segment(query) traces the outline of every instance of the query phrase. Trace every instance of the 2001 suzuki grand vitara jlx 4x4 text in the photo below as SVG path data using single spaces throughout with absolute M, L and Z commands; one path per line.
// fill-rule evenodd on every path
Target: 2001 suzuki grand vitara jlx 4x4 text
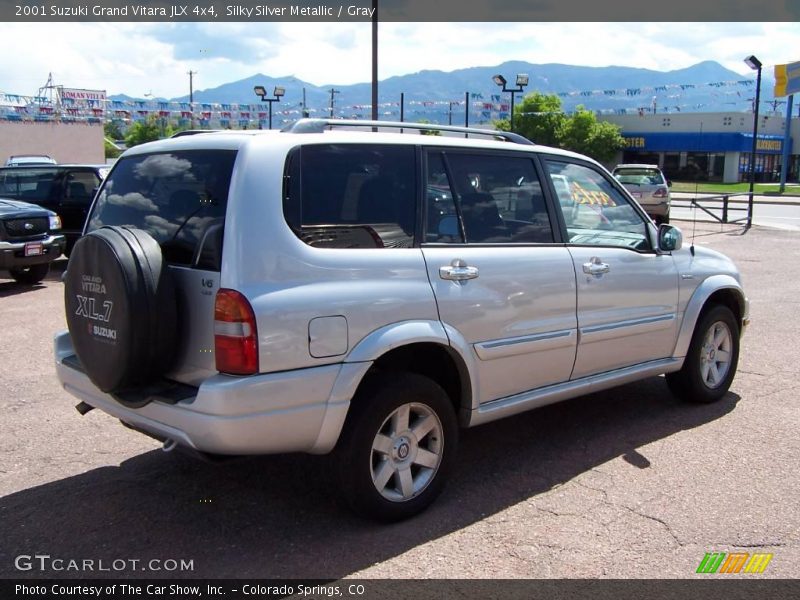
M 379 123 L 380 131 L 339 130 L 374 123 L 303 120 L 284 131 L 203 133 L 136 146 L 122 155 L 101 187 L 70 260 L 64 284 L 68 330 L 55 339 L 56 370 L 65 389 L 82 400 L 79 410 L 101 409 L 131 427 L 175 445 L 206 453 L 233 455 L 296 452 L 335 453 L 343 495 L 357 512 L 383 519 L 399 519 L 418 513 L 439 494 L 454 463 L 459 430 L 557 401 L 662 373 L 674 394 L 691 401 L 712 402 L 726 394 L 736 371 L 740 336 L 748 320 L 748 304 L 733 262 L 706 248 L 683 249 L 680 231 L 668 225 L 656 226 L 610 174 L 596 162 L 576 154 L 531 144 L 521 136 L 491 132 L 505 140 L 465 137 L 466 130 L 442 127 L 443 136 L 412 135 L 437 126 Z M 406 134 L 386 132 L 400 126 Z

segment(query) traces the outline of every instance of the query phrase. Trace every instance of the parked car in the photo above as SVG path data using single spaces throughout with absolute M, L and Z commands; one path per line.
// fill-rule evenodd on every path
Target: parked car
M 105 165 L 61 164 L 53 165 L 20 166 L 0 168 L 0 197 L 18 199 L 37 204 L 60 215 L 67 244 L 64 254 L 69 255 L 75 242 L 81 235 L 94 192 L 110 169 Z
M 47 155 L 12 155 L 6 161 L 5 166 L 19 166 L 42 165 L 48 165 L 57 164 L 54 159 Z
M 513 133 L 487 132 L 506 141 L 477 139 L 487 131 L 424 124 L 303 119 L 283 132 L 231 132 L 198 134 L 140 145 L 124 153 L 100 188 L 83 236 L 75 245 L 64 281 L 68 330 L 55 336 L 55 368 L 65 389 L 80 399 L 80 413 L 98 408 L 133 428 L 163 441 L 165 451 L 178 447 L 205 454 L 334 453 L 341 493 L 357 513 L 390 521 L 421 512 L 442 490 L 455 461 L 459 430 L 639 379 L 665 374 L 669 389 L 686 401 L 713 402 L 726 394 L 736 372 L 740 337 L 749 321 L 748 304 L 736 266 L 724 255 L 703 247 L 683 249 L 681 231 L 670 225 L 656 226 L 604 167 L 586 156 L 536 145 Z M 385 129 L 428 130 L 435 128 L 458 136 L 403 135 Z M 338 126 L 367 127 L 367 131 L 341 131 Z
M 24 202 L 0 198 L 0 269 L 7 269 L 14 280 L 24 284 L 34 284 L 39 282 L 47 275 L 51 263 L 60 256 L 65 246 L 65 238 L 60 233 L 61 224 L 58 215 L 39 206 Z
M 657 223 L 669 223 L 669 215 L 671 203 L 671 196 L 669 188 L 673 184 L 667 180 L 657 165 L 637 164 L 621 164 L 614 167 L 613 174 L 623 185 L 633 197 Z

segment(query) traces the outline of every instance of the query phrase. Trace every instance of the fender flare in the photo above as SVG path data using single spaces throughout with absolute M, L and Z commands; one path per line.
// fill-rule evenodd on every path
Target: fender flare
M 686 356 L 699 315 L 711 295 L 720 290 L 731 290 L 735 292 L 742 310 L 742 317 L 747 318 L 748 305 L 746 297 L 740 284 L 733 276 L 721 274 L 706 278 L 695 290 L 686 307 L 673 354 L 673 358 L 682 358 Z
M 478 400 L 475 393 L 478 389 L 477 372 L 474 355 L 471 351 L 471 347 L 457 330 L 436 320 L 424 320 L 422 321 L 405 321 L 391 324 L 373 331 L 357 343 L 344 359 L 330 394 L 323 424 L 318 438 L 309 452 L 319 454 L 330 452 L 336 444 L 344 424 L 351 400 L 364 377 L 377 359 L 394 349 L 418 343 L 429 343 L 438 344 L 448 350 L 456 361 L 462 378 L 466 377 L 467 381 L 461 380 L 470 387 L 466 393 L 466 402 L 462 401 L 459 413 L 462 420 L 470 415 Z

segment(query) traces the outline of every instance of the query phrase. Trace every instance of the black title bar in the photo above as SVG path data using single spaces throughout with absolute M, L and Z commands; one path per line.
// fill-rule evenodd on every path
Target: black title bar
M 787 0 L 750 0 L 699 2 L 695 0 L 671 0 L 667 2 L 651 2 L 639 0 L 474 0 L 375 0 L 378 10 L 378 20 L 386 22 L 564 22 L 787 22 L 800 20 L 800 3 Z M 170 0 L 0 0 L 0 22 L 23 22 L 155 21 L 162 22 L 370 22 L 373 16 L 373 0 L 318 1 L 286 0 L 263 1 L 197 0 L 192 1 Z

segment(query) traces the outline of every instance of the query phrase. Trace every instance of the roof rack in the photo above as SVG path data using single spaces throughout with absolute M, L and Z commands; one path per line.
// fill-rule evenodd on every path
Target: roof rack
M 408 129 L 424 131 L 441 131 L 474 135 L 481 135 L 514 143 L 526 145 L 534 145 L 532 141 L 519 134 L 509 132 L 466 127 L 425 123 L 361 120 L 303 118 L 285 127 L 280 131 L 291 133 L 323 133 L 327 128 L 340 127 L 360 127 L 379 128 Z
M 220 132 L 225 130 L 217 129 L 193 129 L 191 130 L 184 130 L 177 132 L 170 136 L 171 138 L 175 138 L 195 135 L 200 134 Z

